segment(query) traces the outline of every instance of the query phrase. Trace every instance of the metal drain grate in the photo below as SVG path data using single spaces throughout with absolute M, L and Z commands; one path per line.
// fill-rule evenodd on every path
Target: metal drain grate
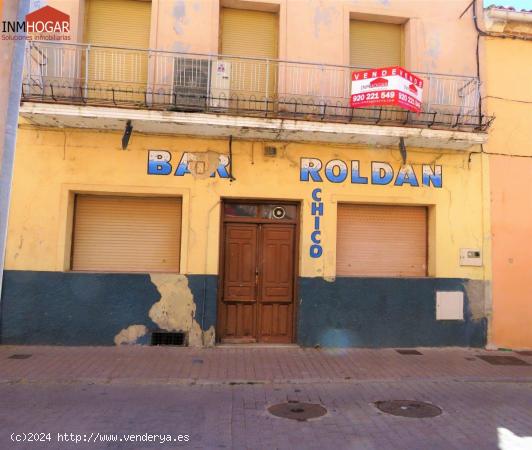
M 391 400 L 387 401 L 378 401 L 373 404 L 382 412 L 396 416 L 411 418 L 431 418 L 440 415 L 442 412 L 441 408 L 431 404 L 423 402 L 410 400 Z
M 327 413 L 327 409 L 321 405 L 312 403 L 308 403 L 293 401 L 288 401 L 290 402 L 273 405 L 268 408 L 269 413 L 277 417 L 300 421 L 317 418 L 323 416 Z
M 422 353 L 417 350 L 411 349 L 396 349 L 396 352 L 403 355 L 422 355 Z
M 23 359 L 27 359 L 31 357 L 33 355 L 31 354 L 14 354 L 10 356 L 9 355 L 8 359 L 19 359 L 19 360 Z
M 151 346 L 160 346 L 162 345 L 167 346 L 186 346 L 186 334 L 183 332 L 165 332 L 160 331 L 156 332 L 153 332 L 151 336 Z
M 483 360 L 493 365 L 498 365 L 521 366 L 526 366 L 531 365 L 525 361 L 513 356 L 491 355 L 479 355 L 478 358 Z

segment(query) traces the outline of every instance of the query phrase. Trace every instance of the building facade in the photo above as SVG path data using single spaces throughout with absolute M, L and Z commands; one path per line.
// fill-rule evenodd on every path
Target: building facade
M 482 149 L 492 118 L 479 110 L 479 80 L 476 75 L 476 32 L 469 21 L 458 18 L 469 1 L 435 2 L 330 1 L 183 1 L 89 0 L 72 2 L 48 1 L 48 5 L 70 16 L 70 42 L 33 41 L 27 48 L 2 299 L 2 343 L 28 344 L 99 345 L 160 342 L 181 336 L 192 346 L 222 343 L 295 343 L 305 346 L 485 346 L 491 309 L 489 166 Z M 421 114 L 390 107 L 349 107 L 351 73 L 358 69 L 403 66 L 425 82 Z
M 532 67 L 530 63 L 532 56 L 532 11 L 518 11 L 502 8 L 492 7 L 484 10 L 483 28 L 490 34 L 482 38 L 485 107 L 497 117 L 490 131 L 489 139 L 484 148 L 489 155 L 490 176 L 493 259 L 493 324 L 491 339 L 493 346 L 511 348 L 532 348 L 532 312 L 530 305 L 532 294 L 531 266 L 532 262 L 532 189 L 528 181 L 532 175 L 532 131 L 531 127 L 532 107 Z

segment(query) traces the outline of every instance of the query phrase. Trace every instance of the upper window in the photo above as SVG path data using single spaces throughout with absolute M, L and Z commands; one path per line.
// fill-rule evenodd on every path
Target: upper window
M 402 25 L 396 24 L 354 20 L 350 20 L 350 65 L 359 68 L 375 68 L 402 65 L 403 43 L 403 29 Z

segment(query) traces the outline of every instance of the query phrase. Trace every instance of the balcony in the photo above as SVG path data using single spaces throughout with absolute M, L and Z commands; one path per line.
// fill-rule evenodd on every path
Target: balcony
M 194 54 L 49 42 L 30 42 L 26 48 L 22 95 L 24 101 L 105 106 L 176 111 L 197 112 L 348 123 L 391 124 L 395 125 L 476 131 L 485 131 L 493 118 L 479 115 L 479 80 L 474 77 L 413 72 L 424 80 L 424 100 L 421 113 L 416 114 L 397 109 L 372 107 L 352 109 L 349 105 L 351 71 L 364 69 L 355 67 L 214 55 Z
M 21 116 L 37 125 L 121 130 L 128 120 L 133 120 L 137 131 L 152 133 L 228 136 L 247 138 L 334 142 L 352 144 L 395 145 L 401 137 L 410 145 L 431 148 L 437 147 L 464 150 L 487 141 L 486 132 L 494 117 L 479 114 L 479 78 L 415 72 L 424 82 L 422 112 L 414 113 L 392 107 L 353 108 L 349 106 L 351 72 L 365 68 L 288 61 L 122 48 L 55 42 L 29 42 L 25 50 L 25 64 L 23 76 Z

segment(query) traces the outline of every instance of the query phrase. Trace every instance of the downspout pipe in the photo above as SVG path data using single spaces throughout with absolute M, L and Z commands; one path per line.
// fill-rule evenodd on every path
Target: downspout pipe
M 23 39 L 14 41 L 11 70 L 4 133 L 2 159 L 0 169 L 0 319 L 1 317 L 1 307 L 2 289 L 6 247 L 8 218 L 10 202 L 14 160 L 19 111 L 21 96 L 24 57 L 26 41 Z M 17 19 L 20 23 L 25 20 L 25 17 L 29 10 L 29 0 L 19 0 L 17 11 Z

